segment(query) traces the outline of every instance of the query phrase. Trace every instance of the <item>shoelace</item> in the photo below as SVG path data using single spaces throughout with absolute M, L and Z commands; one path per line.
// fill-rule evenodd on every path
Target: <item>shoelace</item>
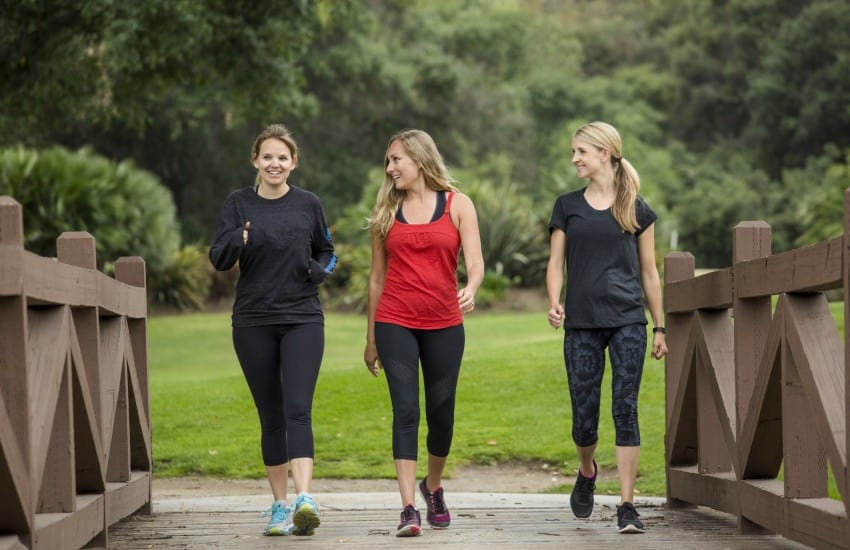
M 282 522 L 286 517 L 286 507 L 274 504 L 269 508 L 269 509 L 262 513 L 262 518 L 270 515 L 272 516 L 271 520 L 273 524 L 274 523 Z
M 436 492 L 429 492 L 429 498 L 431 506 L 436 514 L 441 514 L 445 512 L 445 508 L 444 501 L 442 497 L 442 488 L 438 488 Z
M 403 522 L 405 522 L 416 519 L 416 510 L 411 506 L 406 506 L 403 511 Z

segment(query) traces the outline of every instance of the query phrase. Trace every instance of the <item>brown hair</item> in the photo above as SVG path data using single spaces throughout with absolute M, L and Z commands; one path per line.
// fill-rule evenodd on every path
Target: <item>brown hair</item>
M 252 162 L 257 159 L 262 143 L 268 139 L 278 139 L 288 146 L 293 159 L 297 165 L 298 153 L 298 149 L 297 145 L 288 129 L 282 124 L 272 124 L 257 136 L 252 147 L 251 158 Z

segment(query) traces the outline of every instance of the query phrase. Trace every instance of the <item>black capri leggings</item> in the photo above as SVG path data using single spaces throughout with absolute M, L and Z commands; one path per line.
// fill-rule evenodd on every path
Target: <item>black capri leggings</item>
M 419 396 L 419 364 L 421 360 L 425 399 L 426 419 L 428 427 L 427 448 L 430 454 L 440 457 L 448 456 L 452 442 L 456 391 L 465 342 L 465 332 L 462 324 L 444 329 L 430 330 L 411 329 L 388 323 L 375 322 L 375 336 L 378 355 L 386 376 L 393 408 L 393 455 L 395 459 L 417 460 L 418 450 L 418 430 L 420 417 Z
M 598 429 L 600 414 L 600 393 L 605 364 L 604 349 L 608 348 L 612 370 L 612 413 L 615 430 L 615 442 L 617 446 L 640 446 L 640 435 L 638 421 L 638 397 L 647 343 L 646 327 L 642 323 L 615 328 L 585 329 L 570 329 L 565 331 L 564 351 L 573 417 L 572 437 L 576 445 L 582 447 L 593 445 L 598 441 Z
M 324 349 L 324 328 L 321 323 L 298 325 L 273 325 L 249 327 L 233 327 L 233 341 L 235 350 L 256 406 L 261 426 L 261 444 L 263 460 L 266 466 L 274 466 L 286 463 L 292 458 L 314 457 L 314 446 L 311 413 L 313 398 Z

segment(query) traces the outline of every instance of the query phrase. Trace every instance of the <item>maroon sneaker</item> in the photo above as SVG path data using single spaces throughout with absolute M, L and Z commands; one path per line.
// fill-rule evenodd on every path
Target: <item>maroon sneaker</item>
M 420 513 L 412 504 L 408 504 L 401 513 L 400 518 L 400 522 L 397 529 L 396 537 L 411 537 L 421 535 L 421 524 Z
M 421 481 L 419 487 L 422 495 L 427 505 L 427 521 L 432 527 L 440 529 L 449 527 L 451 520 L 451 515 L 444 501 L 444 492 L 442 486 L 433 492 L 428 491 L 427 482 L 427 477 Z

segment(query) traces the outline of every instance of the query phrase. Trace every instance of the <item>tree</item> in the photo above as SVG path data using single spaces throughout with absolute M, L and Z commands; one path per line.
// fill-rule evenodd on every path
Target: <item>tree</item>
M 783 167 L 799 167 L 804 165 L 807 157 L 820 155 L 824 144 L 831 143 L 841 148 L 850 147 L 850 136 L 847 131 L 850 121 L 850 111 L 846 107 L 850 102 L 850 36 L 847 29 L 850 24 L 850 14 L 846 2 L 839 0 L 822 0 L 807 4 L 796 17 L 785 19 L 775 32 L 775 38 L 765 50 L 762 68 L 752 77 L 748 100 L 753 119 L 747 130 L 747 137 L 758 146 L 761 160 L 772 175 L 778 177 Z

